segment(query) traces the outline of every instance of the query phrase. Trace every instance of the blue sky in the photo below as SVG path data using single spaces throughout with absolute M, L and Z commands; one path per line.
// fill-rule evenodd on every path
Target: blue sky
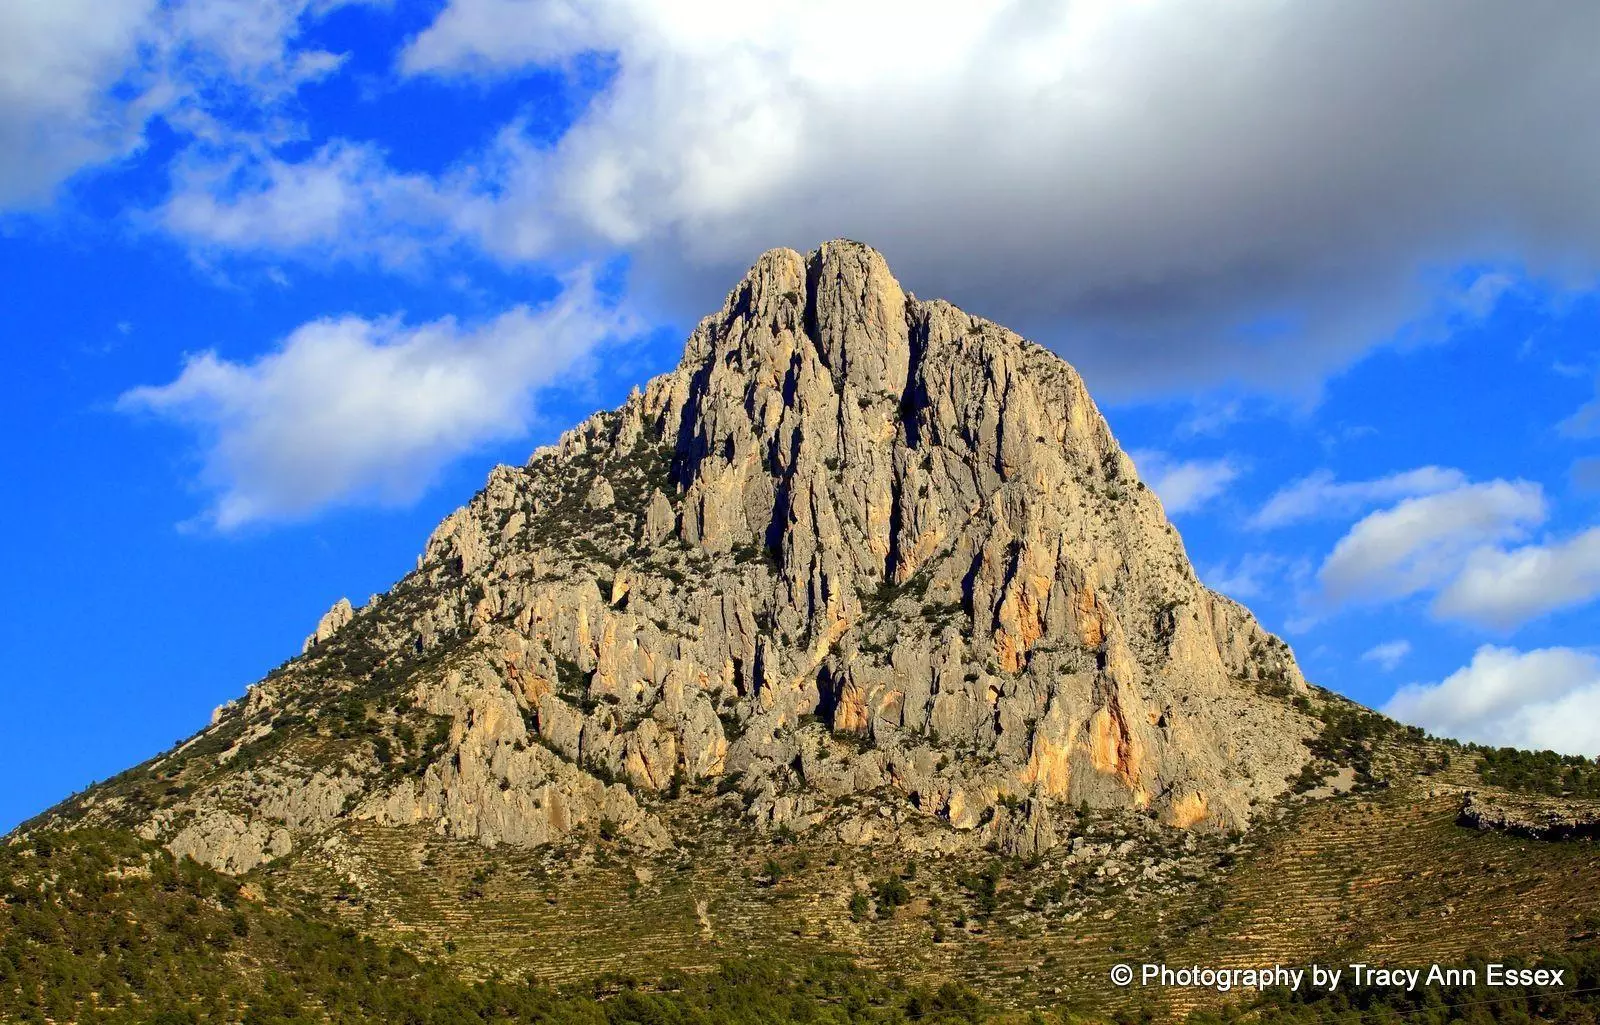
M 1599 399 L 1600 133 L 1589 131 L 1600 90 L 1590 67 L 1600 13 L 1565 4 L 1275 5 L 1242 0 L 846 5 L 520 0 L 20 0 L 0 14 L 0 285 L 6 301 L 2 528 L 13 541 L 3 615 L 0 829 L 167 746 L 288 656 L 335 598 L 380 592 L 409 568 L 434 524 L 507 463 L 676 362 L 683 337 L 763 248 L 849 236 L 880 247 L 906 286 L 1023 330 L 1078 364 L 1142 472 L 1163 496 L 1204 579 L 1247 603 L 1291 641 L 1311 679 L 1437 731 L 1474 739 L 1600 754 L 1600 403 Z

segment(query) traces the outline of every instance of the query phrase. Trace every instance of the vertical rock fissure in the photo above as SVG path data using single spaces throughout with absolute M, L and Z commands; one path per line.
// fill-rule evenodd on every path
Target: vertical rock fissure
M 805 335 L 815 346 L 825 366 L 827 365 L 827 354 L 822 343 L 817 305 L 822 268 L 822 256 L 819 250 L 807 260 L 805 271 L 805 304 L 803 322 Z
M 670 467 L 670 479 L 680 496 L 685 492 L 698 474 L 705 455 L 705 446 L 699 435 L 702 408 L 708 399 L 711 376 L 714 368 L 714 362 L 707 358 L 691 375 L 683 413 L 679 419 L 678 434 Z

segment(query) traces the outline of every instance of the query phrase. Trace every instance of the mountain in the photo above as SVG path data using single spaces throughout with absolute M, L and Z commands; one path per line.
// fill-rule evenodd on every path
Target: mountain
M 690 338 L 680 366 L 538 452 L 523 468 L 496 467 L 485 489 L 435 530 L 414 573 L 358 611 L 342 600 L 318 625 L 303 654 L 218 712 L 213 726 L 147 769 L 146 785 L 86 800 L 89 821 L 129 823 L 181 853 L 225 870 L 246 871 L 348 817 L 384 825 L 435 824 L 449 836 L 532 847 L 605 820 L 648 848 L 670 843 L 664 812 L 639 799 L 709 778 L 737 785 L 753 818 L 773 828 L 827 828 L 849 843 L 874 825 L 839 808 L 850 796 L 884 790 L 927 827 L 917 842 L 942 847 L 994 842 L 1016 854 L 1049 850 L 1064 808 L 1140 808 L 1180 826 L 1236 828 L 1301 770 L 1314 722 L 1288 699 L 1307 690 L 1286 646 L 1197 579 L 1178 537 L 1071 368 L 1046 350 L 948 305 L 907 296 L 873 249 L 836 241 L 809 255 L 769 251 Z
M 1583 943 L 1594 849 L 1458 824 L 1465 791 L 1483 789 L 1462 749 L 1409 731 L 1305 682 L 1287 645 L 1197 578 L 1177 534 L 1068 363 L 1002 327 L 903 291 L 874 249 L 836 240 L 809 254 L 769 251 L 689 337 L 681 364 L 515 467 L 496 466 L 483 490 L 434 530 L 414 571 L 358 609 L 343 600 L 319 621 L 301 653 L 217 711 L 210 726 L 180 746 L 53 809 L 12 837 L 135 835 L 140 866 L 171 853 L 388 941 L 475 978 L 492 971 L 564 983 L 618 971 L 703 969 L 740 950 L 855 956 L 866 964 L 961 982 L 1031 1004 L 1087 997 L 1113 1008 L 1135 997 L 1105 984 L 1107 966 L 1157 951 L 1222 961 L 1370 952 L 1444 957 L 1490 936 L 1523 954 Z M 1172 1013 L 1203 999 L 1192 993 L 1143 996 Z M 1444 884 L 1436 858 L 1478 866 Z M 1551 910 L 1525 923 L 1506 917 L 1531 905 Z

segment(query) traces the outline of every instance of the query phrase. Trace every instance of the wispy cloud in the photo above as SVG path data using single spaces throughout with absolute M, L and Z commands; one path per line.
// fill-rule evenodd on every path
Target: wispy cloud
M 1559 432 L 1573 438 L 1592 438 L 1600 436 L 1600 395 L 1581 406 L 1558 425 Z
M 1459 488 L 1468 481 L 1460 470 L 1435 466 L 1425 466 L 1372 480 L 1345 482 L 1337 481 L 1331 471 L 1320 470 L 1276 492 L 1250 520 L 1251 525 L 1263 529 L 1277 528 L 1309 520 L 1351 515 L 1371 506 L 1398 499 L 1431 494 Z
M 1480 273 L 1454 297 L 1454 304 L 1461 312 L 1474 319 L 1483 319 L 1491 314 L 1505 296 L 1519 290 L 1519 280 L 1504 271 L 1493 270 Z
M 1575 461 L 1569 471 L 1569 476 L 1573 485 L 1580 489 L 1588 491 L 1600 491 L 1600 457 L 1585 457 Z
M 1203 436 L 1221 434 L 1244 417 L 1243 403 L 1239 400 L 1235 399 L 1219 403 L 1199 405 L 1178 426 L 1178 433 L 1191 436 Z
M 450 195 L 450 187 L 424 175 L 399 174 L 391 170 L 377 147 L 334 141 L 302 160 L 290 163 L 256 147 L 238 147 L 217 153 L 195 150 L 180 161 L 174 175 L 174 191 L 154 217 L 161 227 L 205 251 L 224 253 L 290 254 L 313 259 L 371 257 L 392 267 L 415 263 L 422 254 L 458 237 L 450 222 L 463 197 Z
M 303 22 L 360 0 L 55 0 L 0 4 L 0 147 L 7 155 L 0 163 L 0 210 L 47 203 L 61 183 L 80 170 L 126 156 L 143 145 L 147 124 L 158 115 L 174 128 L 207 146 L 240 132 L 239 120 L 261 140 L 297 135 L 282 107 L 301 85 L 332 73 L 341 64 L 340 56 L 302 44 Z
M 1404 639 L 1398 639 L 1376 645 L 1362 654 L 1361 660 L 1376 663 L 1386 672 L 1394 670 L 1410 653 L 1412 649 L 1411 643 Z
M 56 0 L 46 3 L 7 3 L 0 12 L 0 130 L 0 149 L 7 155 L 0 162 L 0 207 L 45 203 L 63 178 L 85 165 L 126 153 L 140 140 L 144 118 L 135 105 L 113 99 L 110 91 L 131 69 L 155 7 L 155 0 L 110 3 L 103 0 Z
M 1249 553 L 1231 564 L 1223 563 L 1207 567 L 1200 575 L 1210 588 L 1239 600 L 1259 598 L 1268 592 L 1278 579 L 1292 572 L 1295 568 L 1292 560 L 1274 553 Z
M 1174 460 L 1165 452 L 1146 449 L 1129 452 L 1145 481 L 1159 496 L 1167 513 L 1173 515 L 1195 511 L 1220 495 L 1242 472 L 1230 459 L 1204 459 Z

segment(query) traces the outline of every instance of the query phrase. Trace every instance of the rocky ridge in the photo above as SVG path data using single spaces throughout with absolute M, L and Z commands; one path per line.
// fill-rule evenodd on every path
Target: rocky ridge
M 875 250 L 839 240 L 810 253 L 769 251 L 690 337 L 680 366 L 637 389 L 620 409 L 595 415 L 518 468 L 497 466 L 484 489 L 433 532 L 414 572 L 358 610 L 343 600 L 320 621 L 301 655 L 253 686 L 191 741 L 56 810 L 54 817 L 131 825 L 174 850 L 231 872 L 247 871 L 344 821 L 430 826 L 449 837 L 533 847 L 588 828 L 655 850 L 671 844 L 674 797 L 687 785 L 736 792 L 745 817 L 767 830 L 822 830 L 853 844 L 899 830 L 941 851 L 987 846 L 1032 856 L 1064 842 L 1063 815 L 1079 806 L 1145 812 L 1176 828 L 1241 828 L 1305 766 L 1313 721 L 1294 704 L 1307 689 L 1286 644 L 1262 630 L 1248 611 L 1199 583 L 1177 535 L 1070 366 L 1045 349 L 950 305 L 905 294 Z

